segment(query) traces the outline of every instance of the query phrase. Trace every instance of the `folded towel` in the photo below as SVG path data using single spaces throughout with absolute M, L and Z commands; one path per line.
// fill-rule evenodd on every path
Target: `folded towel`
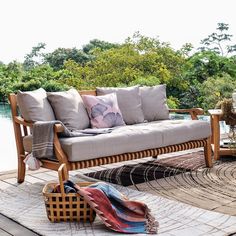
M 67 193 L 77 191 L 79 195 L 83 196 L 85 200 L 89 203 L 90 207 L 94 210 L 101 219 L 104 224 L 109 228 L 115 231 L 123 233 L 143 233 L 156 234 L 157 232 L 158 223 L 155 219 L 150 212 L 150 210 L 145 203 L 140 202 L 136 201 L 131 201 L 112 186 L 108 184 L 100 182 L 92 184 L 87 187 L 81 187 L 68 180 L 64 184 L 65 192 Z M 61 187 L 57 186 L 53 192 L 60 192 L 60 188 Z

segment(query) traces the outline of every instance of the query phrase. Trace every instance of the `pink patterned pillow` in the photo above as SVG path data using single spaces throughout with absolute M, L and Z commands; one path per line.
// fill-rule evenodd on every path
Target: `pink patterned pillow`
M 109 128 L 117 126 L 125 125 L 121 112 L 118 106 L 117 97 L 115 93 L 100 96 L 84 95 L 82 96 L 84 103 L 89 115 L 92 127 L 93 128 Z

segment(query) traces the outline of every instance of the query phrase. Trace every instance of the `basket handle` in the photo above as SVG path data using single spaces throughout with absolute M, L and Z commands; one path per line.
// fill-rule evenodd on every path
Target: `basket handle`
M 65 193 L 64 189 L 64 185 L 63 182 L 67 180 L 68 180 L 69 177 L 67 169 L 66 164 L 61 164 L 58 170 L 58 175 L 59 179 L 60 189 L 63 196 Z

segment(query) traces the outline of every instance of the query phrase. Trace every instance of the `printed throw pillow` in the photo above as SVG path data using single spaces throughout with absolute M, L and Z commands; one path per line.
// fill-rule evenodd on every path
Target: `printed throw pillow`
M 50 104 L 47 99 L 47 95 L 45 90 L 42 88 L 33 91 L 29 91 L 21 92 L 23 91 L 18 91 L 17 96 L 17 103 L 19 107 L 20 111 L 21 114 L 24 119 L 28 121 L 50 121 L 55 120 L 55 118 L 54 113 Z
M 164 85 L 166 84 L 149 87 L 148 86 L 140 87 L 140 92 L 142 104 L 142 107 L 144 115 L 145 120 L 150 121 L 162 120 L 169 119 L 169 110 L 167 105 L 166 92 L 166 85 Z
M 118 106 L 117 98 L 115 93 L 114 93 L 102 96 L 82 95 L 83 100 L 89 115 L 92 128 L 110 128 L 112 127 L 125 125 L 121 112 Z
M 47 97 L 54 111 L 57 120 L 60 120 L 68 129 L 73 130 L 79 130 L 89 128 L 90 124 L 89 118 L 82 99 L 80 95 L 76 89 L 72 88 L 67 91 L 53 92 L 49 92 L 47 93 Z
M 144 122 L 144 117 L 141 104 L 141 97 L 139 93 L 139 86 L 135 86 L 131 87 L 123 88 L 103 87 L 100 87 L 96 88 L 97 95 L 103 95 L 112 93 L 116 93 L 119 107 L 123 116 L 123 118 L 126 124 L 130 125 Z

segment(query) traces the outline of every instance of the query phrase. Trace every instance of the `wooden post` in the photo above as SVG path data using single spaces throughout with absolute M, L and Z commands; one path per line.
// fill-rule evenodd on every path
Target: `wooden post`
M 219 160 L 220 142 L 220 132 L 219 119 L 219 115 L 212 115 L 212 119 L 213 135 L 214 151 L 214 158 L 215 160 Z
M 207 142 L 205 146 L 204 147 L 204 154 L 205 158 L 206 166 L 210 168 L 212 167 L 212 154 L 211 143 L 211 139 L 210 136 L 207 140 Z
M 14 94 L 10 94 L 9 96 L 9 100 L 11 104 L 11 109 L 13 125 L 14 129 L 16 144 L 18 159 L 18 178 L 17 176 L 18 183 L 20 183 L 24 182 L 25 174 L 25 164 L 23 161 L 25 157 L 25 153 L 23 145 L 23 141 L 20 124 L 19 124 L 15 122 L 15 118 L 17 115 L 17 108 L 16 95 Z

